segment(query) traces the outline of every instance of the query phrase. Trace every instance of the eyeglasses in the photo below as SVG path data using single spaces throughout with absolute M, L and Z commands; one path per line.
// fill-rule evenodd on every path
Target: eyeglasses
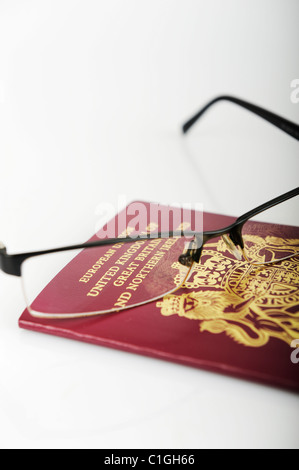
M 255 244 L 260 225 L 255 222 L 254 218 L 280 204 L 287 205 L 294 197 L 299 195 L 299 187 L 290 191 L 263 204 L 241 216 L 232 225 L 212 231 L 184 231 L 180 228 L 166 233 L 160 231 L 155 233 L 146 231 L 133 236 L 125 233 L 116 238 L 99 239 L 96 237 L 87 243 L 41 251 L 9 255 L 4 245 L 0 242 L 0 269 L 8 274 L 21 277 L 28 310 L 33 316 L 55 319 L 81 317 L 108 313 L 122 310 L 151 302 L 173 292 L 181 287 L 190 277 L 195 264 L 200 262 L 204 246 L 212 239 L 222 237 L 223 250 L 227 249 L 238 261 L 260 265 L 273 263 L 299 255 L 299 227 L 291 227 L 291 236 L 288 228 L 284 237 L 284 226 L 275 224 L 264 224 L 263 229 L 267 236 L 262 246 Z M 220 96 L 207 104 L 182 127 L 185 134 L 213 104 L 225 100 L 241 106 L 266 120 L 299 141 L 299 126 L 273 113 L 242 100 L 228 96 Z

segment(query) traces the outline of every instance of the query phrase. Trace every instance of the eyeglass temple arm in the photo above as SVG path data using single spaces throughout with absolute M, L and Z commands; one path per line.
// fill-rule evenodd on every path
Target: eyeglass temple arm
M 294 197 L 299 195 L 299 187 L 298 187 L 294 189 L 261 205 L 243 215 L 237 219 L 236 224 L 241 224 L 261 213 L 273 207 Z
M 297 140 L 299 140 L 299 125 L 260 107 L 240 99 L 230 96 L 219 96 L 214 99 L 208 103 L 194 116 L 185 123 L 182 128 L 184 134 L 188 132 L 188 131 L 200 118 L 212 105 L 220 101 L 228 101 L 236 104 L 246 109 L 259 116 L 280 129 L 291 136 Z

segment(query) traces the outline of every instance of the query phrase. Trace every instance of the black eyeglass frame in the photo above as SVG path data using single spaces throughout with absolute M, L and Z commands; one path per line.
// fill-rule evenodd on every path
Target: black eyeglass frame
M 204 245 L 210 240 L 222 236 L 227 235 L 235 246 L 244 249 L 244 244 L 242 236 L 242 230 L 245 223 L 252 218 L 261 213 L 279 204 L 299 195 L 299 187 L 296 188 L 273 199 L 255 208 L 236 219 L 234 223 L 224 228 L 211 231 L 206 231 L 202 233 L 192 232 L 173 231 L 166 234 L 162 232 L 155 234 L 148 234 L 135 237 L 112 238 L 69 246 L 40 251 L 16 254 L 8 254 L 5 246 L 0 242 L 0 269 L 4 272 L 11 275 L 21 277 L 21 270 L 23 262 L 32 257 L 67 251 L 84 249 L 116 244 L 133 242 L 138 240 L 151 239 L 181 237 L 192 238 L 194 236 L 198 243 L 194 244 L 190 243 L 189 249 L 185 253 L 180 256 L 178 261 L 183 265 L 188 266 L 192 266 L 193 262 L 199 263 Z M 182 130 L 185 135 L 189 130 L 212 105 L 220 101 L 229 101 L 242 107 L 261 117 L 277 127 L 297 140 L 299 140 L 299 125 L 292 122 L 260 107 L 234 97 L 228 96 L 219 96 L 205 105 L 201 110 L 183 125 Z

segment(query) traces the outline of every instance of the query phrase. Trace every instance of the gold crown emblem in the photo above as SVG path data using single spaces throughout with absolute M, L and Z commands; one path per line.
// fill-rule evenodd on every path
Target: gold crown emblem
M 224 333 L 235 341 L 245 346 L 258 347 L 265 345 L 270 339 L 274 337 L 289 344 L 298 337 L 299 325 L 299 262 L 298 257 L 281 261 L 278 265 L 272 265 L 260 267 L 253 267 L 246 263 L 235 263 L 225 251 L 225 246 L 218 241 L 206 245 L 204 261 L 196 267 L 193 276 L 183 289 L 174 294 L 169 295 L 157 303 L 162 315 L 166 316 L 175 315 L 199 321 L 199 330 L 215 334 Z M 271 237 L 268 241 L 266 236 L 266 241 L 272 250 L 273 245 L 281 245 L 284 240 Z M 261 243 L 254 249 L 258 251 L 266 242 L 260 237 L 251 236 L 256 244 Z

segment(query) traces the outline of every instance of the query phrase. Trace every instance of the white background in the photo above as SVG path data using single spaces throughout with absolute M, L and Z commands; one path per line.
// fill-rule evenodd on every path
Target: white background
M 219 94 L 232 94 L 265 107 L 291 120 L 299 122 L 299 105 L 291 102 L 291 81 L 299 77 L 298 0 L 210 0 L 186 0 L 32 1 L 0 0 L 0 203 L 0 237 L 11 253 L 26 251 L 85 241 L 91 236 L 98 221 L 98 205 L 103 202 L 114 204 L 116 213 L 120 195 L 128 200 L 139 199 L 168 203 L 203 202 L 205 210 L 236 216 L 298 185 L 298 142 L 249 113 L 231 104 L 217 104 L 186 138 L 180 134 L 180 125 L 210 99 Z M 298 395 L 148 358 L 22 330 L 16 325 L 25 305 L 18 279 L 0 273 L 0 446 L 4 448 L 31 447 L 163 448 L 244 447 L 299 447 L 298 422 L 299 416 Z

